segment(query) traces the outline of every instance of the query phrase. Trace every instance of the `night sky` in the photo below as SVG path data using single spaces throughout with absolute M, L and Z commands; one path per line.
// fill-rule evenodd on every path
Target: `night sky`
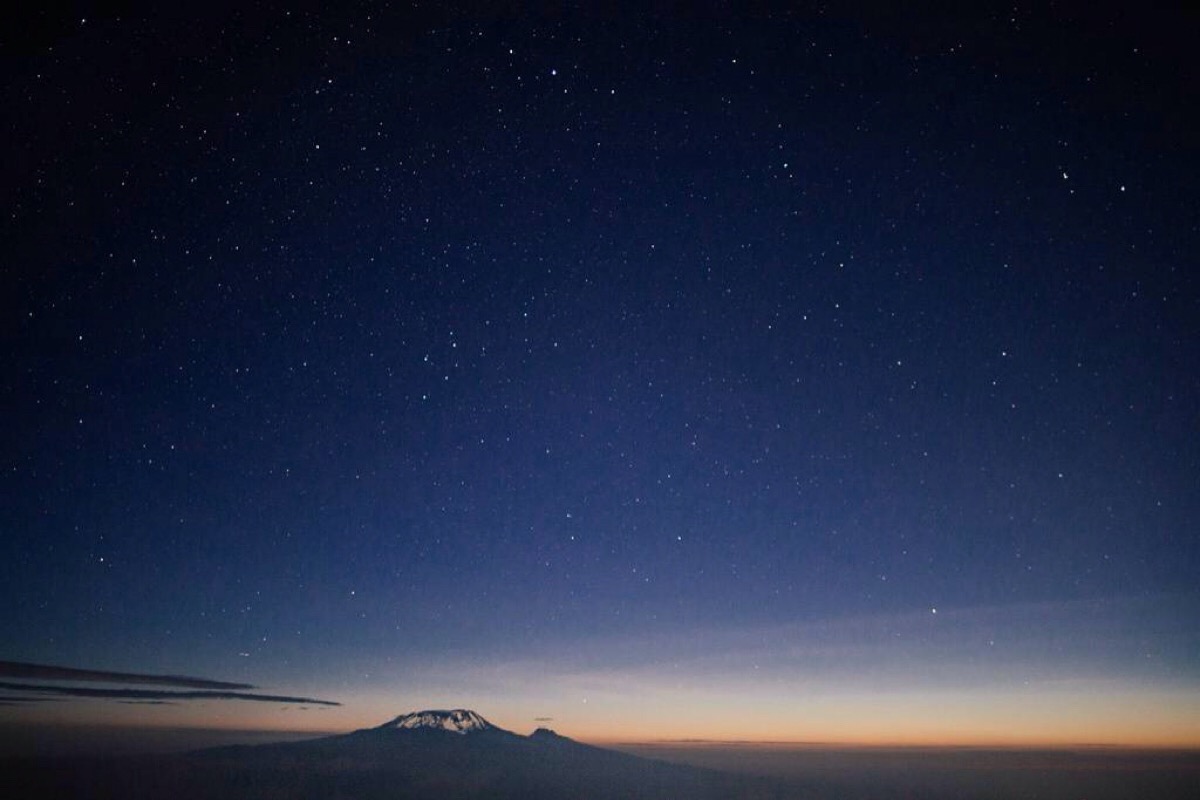
M 839 741 L 1200 743 L 1200 162 L 1195 13 L 1045 4 L 943 13 L 771 4 L 600 5 L 604 11 L 458 8 L 432 3 L 414 8 L 325 10 L 269 4 L 223 9 L 27 10 L 0 27 L 2 138 L 0 661 L 119 673 L 198 676 L 224 696 L 90 695 L 109 678 L 76 676 L 75 695 L 49 690 L 50 671 L 0 669 L 0 721 L 348 730 L 419 708 L 465 706 L 520 732 L 542 723 L 583 739 L 677 737 Z

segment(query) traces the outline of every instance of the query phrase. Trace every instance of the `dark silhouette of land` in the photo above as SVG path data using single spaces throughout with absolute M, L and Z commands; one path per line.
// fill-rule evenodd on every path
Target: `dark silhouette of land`
M 802 792 L 795 797 L 838 799 L 843 798 L 942 798 L 960 800 L 1121 800 L 1152 797 L 1156 800 L 1183 800 L 1200 797 L 1200 751 L 1091 746 L 1046 748 L 921 746 L 893 747 L 852 747 L 829 744 L 794 744 L 707 742 L 626 743 L 615 747 L 623 752 L 725 771 L 773 777 Z
M 434 726 L 396 727 L 400 719 L 376 728 L 300 742 L 222 747 L 183 754 L 109 758 L 11 759 L 2 765 L 2 782 L 17 796 L 79 798 L 169 798 L 173 800 L 238 800 L 245 798 L 352 798 L 356 800 L 505 800 L 606 800 L 620 798 L 694 798 L 698 800 L 782 800 L 793 796 L 781 782 L 645 758 L 583 744 L 542 728 L 526 737 L 486 724 L 469 730 L 452 730 Z M 427 716 L 461 712 L 422 712 Z
M 129 756 L 16 757 L 0 760 L 0 783 L 11 797 L 114 798 L 168 798 L 172 800 L 240 800 L 244 798 L 344 798 L 348 800 L 613 800 L 617 798 L 701 800 L 853 800 L 912 798 L 955 800 L 1067 799 L 1114 800 L 1133 796 L 1169 800 L 1200 797 L 1200 752 L 1088 748 L 1073 749 L 897 748 L 678 742 L 627 744 L 611 749 L 582 744 L 543 728 L 526 737 L 494 726 L 472 711 L 456 710 L 406 714 L 379 727 L 301 741 L 218 747 L 184 753 Z

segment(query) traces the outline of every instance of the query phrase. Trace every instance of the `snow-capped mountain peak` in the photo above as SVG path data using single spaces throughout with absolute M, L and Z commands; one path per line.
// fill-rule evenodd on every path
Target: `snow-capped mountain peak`
M 494 729 L 495 727 L 476 712 L 465 709 L 455 709 L 451 710 L 426 710 L 402 715 L 380 727 L 387 729 L 429 729 L 446 731 L 460 735 L 475 732 Z

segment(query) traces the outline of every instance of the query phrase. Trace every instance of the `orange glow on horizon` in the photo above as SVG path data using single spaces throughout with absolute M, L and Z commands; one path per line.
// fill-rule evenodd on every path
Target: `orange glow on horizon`
M 341 697 L 342 707 L 314 707 L 222 701 L 164 706 L 87 702 L 11 710 L 9 722 L 61 726 L 265 732 L 322 735 L 378 726 L 400 714 L 427 708 L 473 708 L 495 725 L 523 735 L 544 726 L 577 740 L 603 746 L 618 744 L 781 747 L 970 747 L 1025 748 L 1110 747 L 1164 749 L 1200 749 L 1200 695 L 1184 690 L 1135 690 L 1100 692 L 1092 690 L 898 692 L 869 694 L 833 691 L 791 696 L 761 692 L 732 692 L 728 695 L 696 694 L 642 686 L 623 694 L 601 692 L 583 701 L 563 692 L 532 695 L 468 696 L 437 695 L 415 697 L 400 693 L 365 691 Z
M 743 730 L 650 728 L 634 725 L 565 724 L 557 721 L 524 723 L 491 718 L 496 725 L 523 735 L 543 726 L 582 742 L 603 746 L 626 744 L 648 745 L 777 748 L 1063 748 L 1104 747 L 1142 749 L 1200 750 L 1200 737 L 1195 730 L 1163 729 L 1145 725 L 1083 731 L 1065 726 L 1053 730 L 1001 732 L 984 726 L 973 730 L 945 731 L 932 726 L 909 729 L 885 728 L 864 723 L 831 730 L 759 729 L 754 736 Z M 284 716 L 277 713 L 240 717 L 202 715 L 185 721 L 143 718 L 104 723 L 115 727 L 176 728 L 184 727 L 211 730 L 324 735 L 343 733 L 379 725 L 388 720 L 365 714 Z

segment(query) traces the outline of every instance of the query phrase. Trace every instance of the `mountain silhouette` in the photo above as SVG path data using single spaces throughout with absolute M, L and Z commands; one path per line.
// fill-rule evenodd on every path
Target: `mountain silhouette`
M 88 798 L 169 798 L 173 800 L 239 800 L 245 798 L 343 798 L 350 800 L 607 800 L 617 799 L 780 800 L 791 795 L 770 781 L 646 759 L 578 742 L 542 727 L 527 737 L 499 728 L 471 710 L 427 710 L 399 716 L 382 726 L 300 742 L 222 747 L 180 755 L 129 758 L 32 760 L 9 772 L 25 795 Z

